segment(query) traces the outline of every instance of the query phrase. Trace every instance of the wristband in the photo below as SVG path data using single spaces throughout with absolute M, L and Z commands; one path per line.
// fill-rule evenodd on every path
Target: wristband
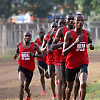
M 34 54 L 34 57 L 37 57 L 37 54 Z
M 75 42 L 74 44 L 73 42 L 73 46 L 76 46 Z

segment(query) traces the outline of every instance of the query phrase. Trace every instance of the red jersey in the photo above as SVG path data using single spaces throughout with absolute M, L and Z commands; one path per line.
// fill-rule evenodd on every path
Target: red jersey
M 61 40 L 61 42 L 64 42 L 64 37 L 66 32 L 69 31 L 65 26 L 63 26 L 64 32 L 63 36 Z M 61 52 L 61 59 L 60 57 L 61 61 L 66 61 L 66 57 L 63 56 Z M 63 48 L 62 49 L 63 51 Z
M 62 51 L 61 47 L 53 51 L 54 59 L 54 65 L 56 65 L 60 66 L 61 64 L 60 58 Z M 56 31 L 54 35 L 54 39 L 55 38 L 57 31 Z M 58 43 L 61 43 L 60 39 Z
M 39 46 L 41 48 L 43 42 L 40 42 L 39 38 L 36 38 L 36 42 Z M 36 57 L 37 61 L 46 61 L 46 59 L 45 54 L 43 58 L 40 58 Z
M 46 57 L 46 61 L 47 65 L 50 65 L 54 63 L 53 50 L 49 50 L 49 53 Z M 49 32 L 46 36 L 46 37 L 47 43 L 50 37 L 50 33 Z
M 34 49 L 34 42 L 31 42 L 31 46 L 27 49 L 23 48 L 22 43 L 21 41 L 19 44 L 19 49 L 20 57 L 18 61 L 19 65 L 23 66 L 22 67 L 27 69 L 31 71 L 34 71 L 35 67 L 35 64 L 34 57 L 31 57 L 28 55 L 29 51 L 33 53 L 34 54 L 35 54 Z
M 83 42 L 78 43 L 73 49 L 67 56 L 66 63 L 66 68 L 73 69 L 74 69 L 79 66 L 83 64 L 87 64 L 87 66 L 89 62 L 88 58 L 87 49 L 88 37 L 86 32 L 83 28 L 84 35 L 82 41 Z M 75 43 L 75 41 L 78 36 L 73 30 L 71 30 L 72 36 L 72 40 L 71 45 L 74 41 Z

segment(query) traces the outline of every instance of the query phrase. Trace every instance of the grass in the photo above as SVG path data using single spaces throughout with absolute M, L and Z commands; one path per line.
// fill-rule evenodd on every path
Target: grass
M 6 56 L 1 56 L 0 59 L 0 61 L 6 61 L 14 58 L 12 57 L 15 55 L 4 55 Z M 17 60 L 19 58 L 18 56 Z
M 100 79 L 97 83 L 93 84 L 91 84 L 88 88 L 87 86 L 87 91 L 86 95 L 85 100 L 100 100 Z

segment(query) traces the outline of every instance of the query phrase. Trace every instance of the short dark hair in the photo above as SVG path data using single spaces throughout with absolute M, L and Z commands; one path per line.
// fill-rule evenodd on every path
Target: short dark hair
M 44 31 L 45 34 L 45 32 L 44 28 L 40 28 L 38 31 L 38 34 L 41 30 Z
M 55 17 L 53 21 L 54 23 L 55 21 L 55 19 L 61 19 L 59 17 Z
M 74 18 L 75 19 L 77 15 L 80 15 L 84 17 L 83 14 L 79 13 L 77 13 Z
M 74 16 L 72 12 L 70 12 L 66 15 L 65 19 L 67 19 L 67 16 L 72 14 Z

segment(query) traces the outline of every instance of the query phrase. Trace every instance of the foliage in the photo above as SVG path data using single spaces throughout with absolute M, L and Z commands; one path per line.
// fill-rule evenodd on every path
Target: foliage
M 65 12 L 67 12 L 71 11 L 72 13 L 76 13 L 77 9 L 78 9 L 78 5 L 77 5 L 75 0 L 65 0 Z
M 92 10 L 90 15 L 91 15 L 93 20 L 100 20 L 100 0 L 92 0 L 91 5 L 92 3 L 93 9 L 94 10 Z
M 93 9 L 92 4 L 91 5 L 92 0 L 81 0 L 83 1 L 79 0 L 76 0 L 76 2 L 78 5 L 78 11 L 85 15 L 90 15 L 90 11 Z
M 52 10 L 54 6 L 54 1 L 52 0 L 40 0 L 42 1 L 38 0 L 32 0 L 28 1 L 28 2 L 31 7 L 30 8 L 30 12 L 31 10 L 34 14 L 35 15 L 38 17 L 43 18 L 47 17 L 50 11 L 52 11 Z
M 75 13 L 79 11 L 80 12 L 84 15 L 87 16 L 92 16 L 92 19 L 95 20 L 100 20 L 100 0 L 24 0 L 24 2 L 17 2 L 17 0 L 0 0 L 0 18 L 5 18 L 7 19 L 13 14 L 26 13 L 27 11 L 31 11 L 33 15 L 35 15 L 40 18 L 44 18 L 48 16 L 51 13 L 49 12 L 57 13 L 59 11 L 60 13 L 61 9 L 64 13 L 65 16 L 68 12 L 70 12 Z
M 7 18 L 13 13 L 12 9 L 10 1 L 11 2 L 14 0 L 0 0 L 0 17 L 3 18 Z

